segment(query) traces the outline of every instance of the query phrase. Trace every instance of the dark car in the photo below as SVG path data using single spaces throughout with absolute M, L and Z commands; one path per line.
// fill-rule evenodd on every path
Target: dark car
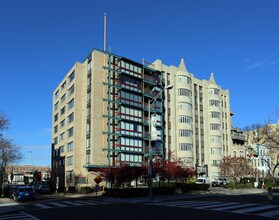
M 46 194 L 49 194 L 50 192 L 50 187 L 46 185 L 41 185 L 38 187 L 38 191 L 37 189 L 38 193 Z
M 33 188 L 28 186 L 29 187 L 19 187 L 16 192 L 14 198 L 16 199 L 14 200 L 20 202 L 23 201 L 32 200 L 36 200 L 36 196 L 34 191 Z
M 18 186 L 11 186 L 10 189 L 10 197 L 15 200 L 15 196 L 18 188 L 20 187 Z

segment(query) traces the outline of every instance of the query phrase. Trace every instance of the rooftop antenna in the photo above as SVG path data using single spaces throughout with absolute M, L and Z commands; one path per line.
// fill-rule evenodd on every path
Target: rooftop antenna
M 106 50 L 106 13 L 104 13 L 104 53 Z

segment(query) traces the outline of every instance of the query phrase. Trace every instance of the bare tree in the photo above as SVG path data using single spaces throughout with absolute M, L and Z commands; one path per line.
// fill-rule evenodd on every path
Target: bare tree
M 0 112 L 0 132 L 1 131 L 3 131 L 7 129 L 9 125 L 9 120 L 8 120 L 3 112 Z M 0 133 L 0 137 L 2 135 L 1 132 Z
M 279 114 L 279 110 L 275 113 L 271 114 L 268 118 L 268 119 L 263 125 L 257 124 L 252 125 L 250 126 L 246 126 L 246 133 L 248 144 L 252 144 L 254 143 L 261 144 L 265 145 L 268 149 L 271 156 L 273 156 L 275 165 L 274 169 L 275 171 L 276 166 L 279 165 L 279 120 L 278 122 Z
M 20 150 L 20 147 L 16 145 L 9 139 L 4 136 L 3 133 L 8 127 L 9 123 L 9 121 L 1 111 L 0 114 L 0 161 L 1 165 L 0 176 L 0 181 L 1 191 L 0 196 L 2 195 L 4 187 L 5 174 L 6 166 L 12 163 L 18 163 L 22 158 L 22 154 Z
M 232 157 L 228 156 L 230 157 L 224 157 L 222 161 L 219 165 L 219 170 L 221 175 L 229 177 L 233 179 L 238 179 L 241 177 L 251 175 L 254 173 L 253 169 L 249 164 L 248 160 L 244 157 Z

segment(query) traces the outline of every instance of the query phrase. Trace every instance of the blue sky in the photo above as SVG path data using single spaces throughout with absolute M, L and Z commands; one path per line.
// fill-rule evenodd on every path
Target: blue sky
M 98 0 L 1 0 L 0 15 L 0 77 L 0 111 L 4 111 L 12 123 L 6 135 L 23 148 L 24 159 L 20 164 L 50 165 L 52 92 L 77 60 L 82 62 L 93 48 L 103 49 L 103 15 L 107 12 L 107 46 L 114 53 L 141 62 L 142 58 L 150 62 L 160 59 L 167 65 L 178 65 L 181 58 L 184 58 L 188 70 L 200 79 L 209 79 L 210 73 L 214 73 L 216 82 L 223 88 L 230 90 L 231 104 L 231 109 L 235 114 L 232 121 L 235 127 L 242 127 L 256 123 L 263 123 L 269 115 L 278 109 L 279 51 L 279 2 L 275 0 L 181 0 L 133 0 Z

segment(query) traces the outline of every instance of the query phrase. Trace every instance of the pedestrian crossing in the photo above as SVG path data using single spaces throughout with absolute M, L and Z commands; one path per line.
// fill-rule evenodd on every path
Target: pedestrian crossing
M 277 205 L 265 204 L 247 203 L 233 202 L 211 201 L 159 201 L 161 202 L 151 203 L 147 203 L 145 204 L 151 205 L 162 206 L 173 207 L 186 208 L 203 210 L 207 210 L 223 212 L 227 212 L 239 214 L 258 215 L 256 216 L 271 217 L 277 219 L 279 219 L 279 206 Z
M 109 202 L 97 200 L 83 200 L 77 199 L 79 200 L 67 200 L 51 201 L 47 201 L 39 203 L 36 203 L 32 204 L 32 207 L 35 207 L 40 209 L 44 209 L 61 208 L 71 207 L 86 206 L 92 206 L 97 205 L 112 204 Z
M 7 214 L 3 214 L 0 216 L 0 220 L 40 220 L 37 218 L 36 217 L 24 212 L 18 212 L 20 213 Z

